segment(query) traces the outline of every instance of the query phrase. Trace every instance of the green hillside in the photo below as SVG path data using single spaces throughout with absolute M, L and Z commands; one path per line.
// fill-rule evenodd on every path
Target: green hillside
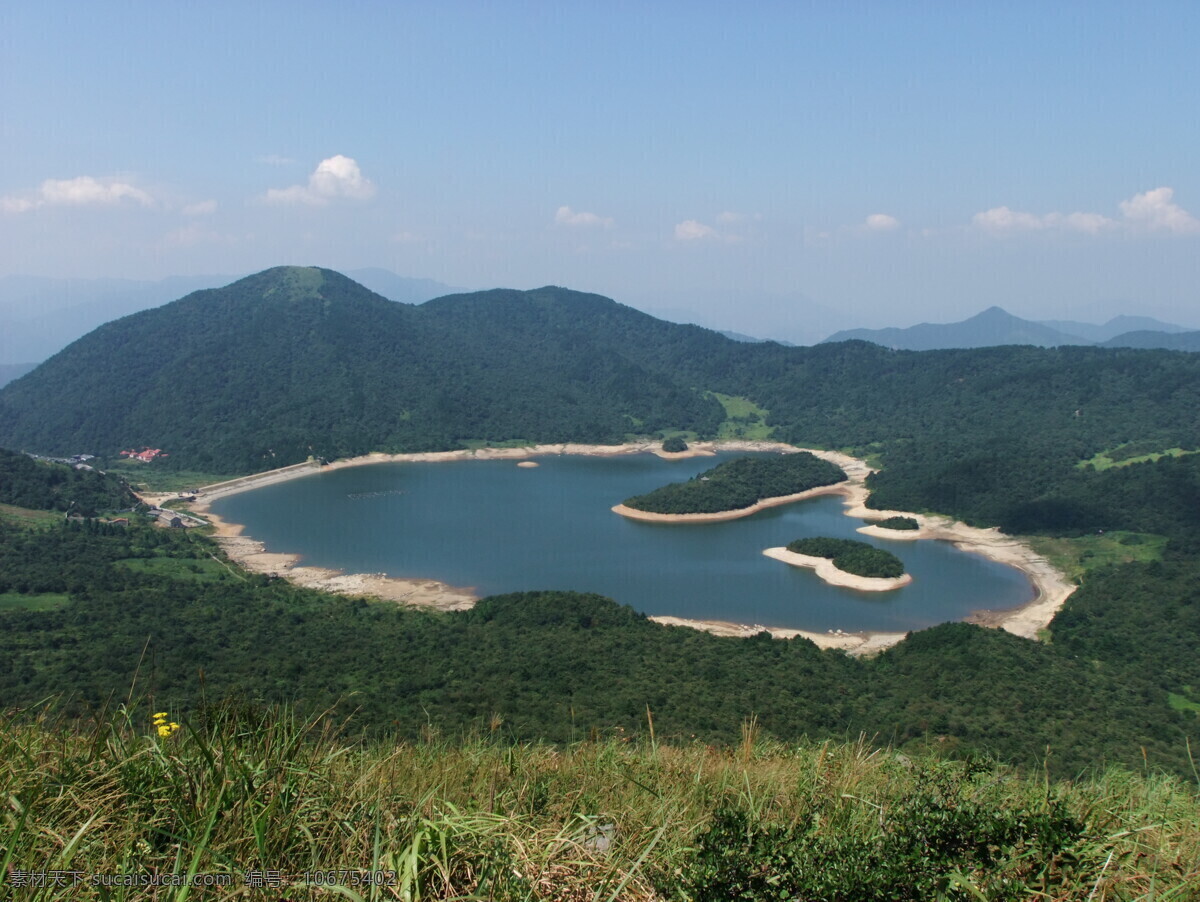
M 123 480 L 89 469 L 76 469 L 63 463 L 35 460 L 26 455 L 0 448 L 0 503 L 28 509 L 53 510 L 91 516 L 100 511 L 122 510 L 132 507 L 137 501 Z
M 657 368 L 633 363 L 588 324 L 613 321 L 632 331 L 651 318 L 602 298 L 554 288 L 535 292 L 497 291 L 415 307 L 387 301 L 334 271 L 285 266 L 112 322 L 84 337 L 0 393 L 0 444 L 45 452 L 114 454 L 128 447 L 166 449 L 168 466 L 211 472 L 245 472 L 302 461 L 310 455 L 332 458 L 378 450 L 411 451 L 457 447 L 469 439 L 619 442 L 629 433 L 674 428 L 711 433 L 725 417 L 719 403 Z

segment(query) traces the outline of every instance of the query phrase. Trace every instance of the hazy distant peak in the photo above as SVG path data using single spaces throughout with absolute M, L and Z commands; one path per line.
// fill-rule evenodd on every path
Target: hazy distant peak
M 1039 323 L 1025 320 L 994 305 L 969 318 L 958 323 L 938 324 L 923 323 L 906 328 L 858 329 L 841 331 L 829 337 L 826 342 L 862 340 L 893 348 L 909 350 L 928 350 L 948 348 L 970 348 L 1009 345 L 1030 345 L 1046 347 L 1085 344 L 1090 342 Z
M 992 305 L 974 316 L 967 319 L 966 322 L 1001 321 L 1010 321 L 1017 320 L 1024 321 L 997 305 Z
M 1129 332 L 1151 332 L 1173 334 L 1192 331 L 1187 327 L 1165 322 L 1146 316 L 1126 315 L 1122 314 L 1112 318 L 1102 325 L 1073 321 L 1039 321 L 1044 325 L 1081 338 L 1091 342 L 1103 343 Z
M 1123 347 L 1143 349 L 1160 349 L 1196 352 L 1200 350 L 1200 331 L 1185 331 L 1170 333 L 1158 330 L 1133 330 L 1114 337 L 1102 343 L 1106 347 Z

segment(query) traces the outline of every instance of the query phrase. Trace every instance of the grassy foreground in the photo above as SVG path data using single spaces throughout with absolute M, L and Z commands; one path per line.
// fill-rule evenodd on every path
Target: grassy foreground
M 0 898 L 138 900 L 249 899 L 860 900 L 1185 900 L 1200 895 L 1200 806 L 1196 786 L 1168 776 L 1110 771 L 1082 781 L 1056 783 L 990 764 L 913 758 L 859 744 L 776 745 L 760 740 L 754 722 L 744 725 L 740 747 L 640 745 L 617 734 L 565 747 L 508 744 L 498 719 L 491 735 L 452 741 L 430 734 L 421 743 L 363 745 L 341 738 L 329 722 L 300 722 L 287 711 L 228 705 L 184 715 L 145 708 L 125 709 L 88 727 L 53 727 L 44 715 L 9 712 L 0 723 Z

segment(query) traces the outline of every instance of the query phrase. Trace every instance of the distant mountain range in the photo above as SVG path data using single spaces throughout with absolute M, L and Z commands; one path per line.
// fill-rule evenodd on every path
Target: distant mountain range
M 239 277 L 226 275 L 169 277 L 158 281 L 142 281 L 115 279 L 67 279 L 21 276 L 0 277 L 0 386 L 20 374 L 6 373 L 2 367 L 17 365 L 29 369 L 100 325 L 130 314 L 159 306 L 194 291 L 226 285 Z M 462 290 L 433 280 L 402 277 L 385 269 L 369 268 L 351 271 L 350 276 L 377 294 L 396 302 L 413 304 Z
M 1200 352 L 1200 331 L 1185 331 L 1171 334 L 1155 331 L 1140 330 L 1126 333 L 1103 343 L 1103 347 L 1124 347 L 1144 349 L 1162 349 Z
M 922 323 L 906 328 L 858 329 L 840 331 L 825 339 L 825 343 L 853 340 L 864 340 L 886 347 L 905 350 L 927 350 L 1018 345 L 1049 347 L 1080 345 L 1111 347 L 1157 348 L 1194 351 L 1200 349 L 1200 331 L 1189 331 L 1184 327 L 1159 321 L 1149 317 L 1119 316 L 1102 325 L 1065 321 L 1029 321 L 1013 315 L 996 305 L 961 322 L 942 324 Z
M 1040 324 L 1088 341 L 1100 344 L 1108 342 L 1136 331 L 1144 331 L 1173 334 L 1190 331 L 1185 327 L 1171 324 L 1150 317 L 1140 316 L 1120 315 L 1101 325 L 1065 320 L 1040 320 Z

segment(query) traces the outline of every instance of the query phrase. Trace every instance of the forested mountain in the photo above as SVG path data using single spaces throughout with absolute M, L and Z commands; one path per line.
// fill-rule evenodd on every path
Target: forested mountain
M 111 455 L 124 448 L 150 446 L 167 450 L 174 464 L 220 472 L 261 469 L 318 456 L 337 457 L 374 450 L 413 451 L 455 447 L 467 439 L 619 442 L 630 432 L 676 427 L 711 433 L 724 416 L 720 404 L 667 374 L 665 367 L 639 365 L 620 353 L 603 323 L 613 323 L 632 333 L 644 320 L 683 333 L 702 333 L 721 343 L 727 340 L 694 327 L 671 326 L 602 298 L 553 288 L 535 292 L 498 291 L 446 298 L 417 307 L 392 302 L 329 270 L 283 267 L 112 322 L 91 333 L 0 393 L 0 443 L 51 453 L 97 452 Z
M 115 319 L 165 304 L 193 291 L 225 285 L 239 277 L 232 275 L 171 276 L 157 281 L 139 281 L 120 279 L 69 279 L 22 276 L 0 277 L 0 386 L 10 380 L 3 378 L 4 366 L 29 361 L 41 362 L 93 329 Z M 434 280 L 402 277 L 386 269 L 371 268 L 351 271 L 350 275 L 358 282 L 390 300 L 407 303 L 417 303 L 458 290 Z
M 1045 347 L 1067 345 L 1090 344 L 1088 340 L 1058 330 L 1043 324 L 1022 319 L 1008 313 L 999 307 L 993 306 L 961 322 L 945 324 L 923 323 L 905 328 L 855 329 L 838 332 L 826 339 L 826 343 L 850 340 L 864 340 L 890 348 L 910 350 L 928 350 L 954 348 L 973 348 L 1009 345 L 1031 345 Z

